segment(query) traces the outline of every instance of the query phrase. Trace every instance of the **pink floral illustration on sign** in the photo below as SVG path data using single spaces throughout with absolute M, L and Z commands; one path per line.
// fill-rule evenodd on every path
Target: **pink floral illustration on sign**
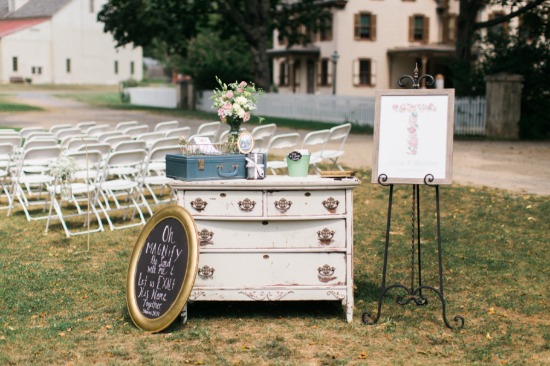
M 392 108 L 394 112 L 403 113 L 410 113 L 408 121 L 407 129 L 408 135 L 407 139 L 408 147 L 408 155 L 416 155 L 418 151 L 419 143 L 417 131 L 419 126 L 418 123 L 418 114 L 421 112 L 432 111 L 436 111 L 436 107 L 433 103 L 425 104 L 417 104 L 406 103 L 402 104 L 394 104 Z

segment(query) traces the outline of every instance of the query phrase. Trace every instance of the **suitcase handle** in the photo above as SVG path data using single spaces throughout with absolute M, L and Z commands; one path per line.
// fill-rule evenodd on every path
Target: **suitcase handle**
M 221 177 L 233 177 L 238 175 L 238 164 L 237 166 L 236 164 L 232 166 L 234 170 L 231 172 L 226 173 L 221 171 L 223 167 L 224 166 L 220 165 L 217 166 L 218 170 L 218 175 Z

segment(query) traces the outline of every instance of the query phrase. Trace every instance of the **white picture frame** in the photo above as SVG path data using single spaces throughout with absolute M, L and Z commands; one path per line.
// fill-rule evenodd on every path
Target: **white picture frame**
M 251 132 L 246 130 L 244 130 L 239 133 L 237 140 L 238 149 L 241 154 L 248 154 L 253 150 L 255 143 L 254 137 L 253 136 Z
M 454 89 L 390 89 L 388 90 L 377 90 L 375 94 L 375 115 L 374 119 L 372 183 L 393 184 L 423 184 L 427 183 L 435 185 L 452 184 L 452 166 L 454 111 Z

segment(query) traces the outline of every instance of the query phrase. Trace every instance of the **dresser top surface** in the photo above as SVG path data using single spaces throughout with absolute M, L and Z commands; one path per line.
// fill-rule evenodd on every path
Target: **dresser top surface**
M 318 190 L 329 189 L 352 189 L 358 186 L 362 182 L 357 178 L 353 177 L 345 178 L 325 178 L 315 175 L 310 175 L 306 177 L 297 177 L 268 175 L 265 179 L 259 180 L 236 179 L 197 181 L 184 181 L 176 180 L 170 184 L 176 189 L 232 189 L 239 190 L 262 189 L 286 189 L 290 190 L 297 189 L 303 190 L 304 189 Z

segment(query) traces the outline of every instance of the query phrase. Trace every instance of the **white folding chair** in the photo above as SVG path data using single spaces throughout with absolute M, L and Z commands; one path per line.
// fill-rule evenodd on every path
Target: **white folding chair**
M 22 139 L 21 136 L 17 135 L 0 135 L 0 144 L 10 144 L 16 147 L 21 147 L 22 143 Z
M 287 133 L 273 136 L 269 141 L 266 150 L 266 154 L 272 154 L 274 150 L 280 150 L 285 156 L 290 152 L 297 147 L 300 140 L 300 135 L 297 133 Z M 268 156 L 267 162 L 267 166 L 266 168 L 271 170 L 272 174 L 276 175 L 276 169 L 282 169 L 287 168 L 286 157 L 282 160 L 270 160 Z
M 97 135 L 97 137 L 100 142 L 104 142 L 107 138 L 112 137 L 118 136 L 122 136 L 124 135 L 122 131 L 106 131 Z
M 149 149 L 153 143 L 157 140 L 165 137 L 165 133 L 161 131 L 157 131 L 159 132 L 149 132 L 138 135 L 134 138 L 138 141 L 145 141 L 147 149 Z
M 10 129 L 0 128 L 0 136 L 11 135 L 13 135 L 20 136 L 20 134 L 17 130 L 13 129 Z
M 173 145 L 171 146 L 165 146 L 156 148 L 151 151 L 147 160 L 147 163 L 144 170 L 143 185 L 150 194 L 154 205 L 173 202 L 175 198 L 175 191 L 168 185 L 174 180 L 165 176 L 166 167 L 166 154 L 179 154 L 181 151 L 179 145 Z M 158 193 L 154 192 L 156 187 L 163 190 L 167 188 L 169 189 L 168 198 L 164 199 L 159 199 Z M 149 213 L 152 215 L 153 213 L 150 209 Z
M 96 122 L 94 121 L 86 121 L 84 122 L 80 122 L 76 124 L 76 127 L 80 128 L 83 131 L 85 131 L 92 127 L 96 126 Z
M 276 123 L 269 123 L 271 124 L 260 125 L 254 128 L 253 128 L 251 132 L 254 138 L 255 143 L 253 152 L 260 153 L 266 153 L 267 143 L 271 137 L 275 134 L 277 127 Z
M 55 134 L 58 140 L 63 140 L 65 137 L 70 136 L 75 136 L 82 135 L 83 131 L 78 128 L 74 127 L 72 128 L 62 129 L 57 131 Z
M 84 144 L 79 147 L 77 151 L 84 151 L 89 150 L 87 151 L 95 150 L 99 151 L 103 154 L 104 161 L 112 151 L 112 147 L 110 144 L 106 143 L 98 143 L 100 142 L 96 143 Z
M 137 126 L 139 125 L 138 121 L 127 121 L 123 122 L 116 123 L 115 130 L 122 131 L 130 127 Z
M 150 210 L 147 202 L 142 193 L 142 178 L 139 176 L 134 179 L 127 177 L 123 177 L 119 170 L 120 168 L 124 170 L 129 168 L 134 169 L 142 173 L 146 155 L 145 150 L 129 150 L 115 152 L 110 155 L 104 167 L 98 184 L 99 194 L 97 202 L 109 224 L 111 230 L 121 229 L 136 226 L 140 226 L 145 224 L 145 220 L 140 206 L 145 206 Z M 136 211 L 140 217 L 138 221 L 133 220 L 129 223 L 121 225 L 115 225 L 111 213 L 126 209 L 123 219 L 133 219 Z M 121 202 L 122 195 L 126 204 L 123 206 Z M 128 214 L 131 209 L 132 211 L 131 215 Z M 137 202 L 141 200 L 141 204 Z
M 131 140 L 129 141 L 122 141 L 113 146 L 113 151 L 137 150 L 141 150 L 145 151 L 146 149 L 146 143 L 145 141 L 135 140 Z
M 55 134 L 52 133 L 48 131 L 32 131 L 28 133 L 24 139 L 25 139 L 25 142 L 30 141 L 34 139 L 40 138 L 40 139 L 44 138 L 48 138 L 57 139 Z
M 23 150 L 26 150 L 37 147 L 54 146 L 58 145 L 58 141 L 54 138 L 35 138 L 30 140 L 26 140 L 24 144 L 23 145 Z
M 84 131 L 84 133 L 90 136 L 98 136 L 102 134 L 103 133 L 107 132 L 112 129 L 112 127 L 106 124 L 103 124 L 99 125 L 93 126 Z
M 179 123 L 176 119 L 172 121 L 167 121 L 158 123 L 154 128 L 154 132 L 161 132 L 159 131 L 165 132 L 173 130 L 179 128 Z
M 47 234 L 52 219 L 59 219 L 67 237 L 102 231 L 105 231 L 99 213 L 96 207 L 97 198 L 97 190 L 99 186 L 98 175 L 101 163 L 103 159 L 101 152 L 93 150 L 94 151 L 76 152 L 67 154 L 67 157 L 74 159 L 77 171 L 73 173 L 67 186 L 70 188 L 70 197 L 63 197 L 61 185 L 59 179 L 56 179 L 54 185 L 49 187 L 50 201 L 50 206 L 45 231 Z M 86 229 L 69 229 L 69 224 L 66 219 L 78 218 L 85 217 L 84 221 L 82 225 Z M 95 218 L 95 222 L 92 228 L 92 213 Z M 87 205 L 85 212 L 82 207 L 83 202 Z M 81 176 L 85 177 L 82 181 L 78 178 Z
M 222 124 L 221 122 L 217 121 L 213 122 L 202 123 L 199 127 L 198 127 L 196 132 L 195 135 L 209 137 L 211 141 L 217 141 L 217 136 L 221 128 Z
M 347 123 L 333 127 L 330 129 L 331 133 L 326 146 L 322 154 L 322 160 L 330 160 L 332 164 L 336 166 L 340 170 L 344 170 L 337 161 L 344 153 L 345 144 L 348 137 L 350 133 L 352 127 L 351 123 Z
M 49 132 L 42 127 L 24 127 L 19 131 L 22 138 L 26 138 L 29 133 L 34 132 L 40 131 L 43 132 Z
M 124 130 L 123 131 L 125 135 L 128 135 L 134 137 L 134 138 L 141 134 L 148 132 L 149 132 L 149 126 L 147 125 L 140 125 L 136 126 L 130 127 Z
M 45 211 L 48 196 L 48 189 L 56 178 L 48 173 L 48 166 L 57 160 L 61 152 L 61 147 L 57 146 L 39 147 L 33 148 L 23 151 L 22 155 L 18 162 L 17 167 L 13 169 L 11 194 L 12 198 L 12 204 L 8 211 L 8 216 L 10 216 L 15 203 L 16 197 L 25 213 L 28 221 L 47 218 L 47 215 L 37 216 L 33 217 L 28 209 L 34 205 L 43 205 Z M 28 169 L 34 171 L 37 166 L 43 171 L 35 174 L 28 173 Z M 42 199 L 43 194 L 47 199 Z
M 227 142 L 228 138 L 228 137 L 230 130 L 228 129 L 223 131 L 219 134 L 217 142 L 219 143 L 223 143 Z
M 166 131 L 165 136 L 168 137 L 182 137 L 189 138 L 191 134 L 191 129 L 188 125 L 184 127 L 180 127 L 176 129 L 170 131 Z
M 69 129 L 75 127 L 71 124 L 57 124 L 55 125 L 54 125 L 49 128 L 49 132 L 50 132 L 55 135 L 58 131 L 65 129 Z
M 91 144 L 99 143 L 99 141 L 96 137 L 87 136 L 83 137 L 76 137 L 68 139 L 64 144 L 62 142 L 60 145 L 65 148 L 68 152 L 77 151 L 79 150 L 81 146 L 85 146 L 86 144 L 90 145 Z
M 323 152 L 328 140 L 331 133 L 329 129 L 325 129 L 307 133 L 304 137 L 302 141 L 301 150 L 306 150 L 310 153 L 310 158 L 309 165 L 313 167 L 317 173 L 319 171 L 317 164 L 323 160 L 322 156 Z
M 11 187 L 12 183 L 11 181 L 10 170 L 16 163 L 15 157 L 16 147 L 10 143 L 0 143 L 0 205 L 1 203 L 0 209 L 8 209 L 12 204 Z M 6 196 L 6 200 L 5 204 L 2 204 L 2 196 Z

